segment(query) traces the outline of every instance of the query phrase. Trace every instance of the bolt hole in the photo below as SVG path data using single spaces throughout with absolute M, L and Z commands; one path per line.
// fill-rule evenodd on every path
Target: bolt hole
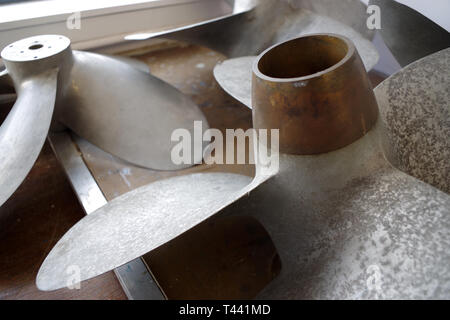
M 32 45 L 27 49 L 32 50 L 36 50 L 41 48 L 44 46 L 41 44 L 34 44 L 36 45 Z

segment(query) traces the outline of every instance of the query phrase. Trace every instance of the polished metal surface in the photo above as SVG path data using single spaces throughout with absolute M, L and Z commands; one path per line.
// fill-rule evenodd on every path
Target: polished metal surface
M 63 167 L 79 201 L 86 213 L 90 214 L 107 203 L 106 199 L 92 176 L 74 142 L 80 138 L 76 137 L 72 138 L 68 132 L 61 132 L 59 133 L 49 133 L 49 140 L 57 158 Z M 141 258 L 137 258 L 114 270 L 117 277 L 128 298 L 132 300 L 157 300 L 164 299 L 164 295 L 158 286 Z
M 234 58 L 226 60 L 216 65 L 214 69 L 214 76 L 216 80 L 227 93 L 240 102 L 250 108 L 251 108 L 251 96 L 252 74 L 252 70 L 253 64 L 257 57 L 255 56 L 245 56 L 243 57 Z M 361 56 L 362 59 L 368 72 L 376 63 L 377 60 L 372 56 Z
M 231 58 L 243 56 L 256 55 L 273 44 L 306 34 L 317 33 L 337 33 L 349 37 L 355 44 L 367 68 L 371 69 L 376 63 L 378 59 L 378 53 L 370 41 L 373 34 L 366 26 L 367 15 L 365 5 L 358 0 L 335 1 L 327 0 L 268 0 L 242 1 L 236 0 L 234 3 L 245 8 L 245 10 L 240 10 L 229 16 L 224 17 L 172 30 L 149 34 L 146 36 L 140 33 L 140 39 L 145 39 L 161 37 L 203 45 L 220 52 Z
M 423 15 L 408 6 L 392 0 L 370 0 L 370 4 L 379 6 L 381 11 L 382 27 L 380 31 L 385 42 L 402 67 L 433 53 L 450 47 L 450 33 Z
M 45 290 L 57 289 L 65 283 L 65 269 L 72 264 L 81 264 L 85 279 L 100 274 L 137 255 L 150 250 L 179 235 L 215 214 L 252 216 L 262 223 L 270 234 L 280 256 L 282 265 L 281 274 L 259 294 L 258 298 L 317 299 L 355 299 L 450 298 L 450 254 L 447 249 L 450 244 L 450 196 L 427 184 L 395 168 L 386 160 L 382 145 L 386 144 L 384 123 L 379 117 L 376 124 L 362 137 L 335 151 L 314 155 L 279 154 L 279 169 L 257 162 L 256 178 L 250 183 L 243 178 L 241 187 L 236 185 L 237 177 L 228 175 L 206 174 L 184 176 L 156 182 L 125 194 L 81 221 L 64 236 L 45 260 L 37 279 L 39 287 Z M 433 70 L 446 76 L 449 67 L 446 63 L 446 69 Z M 401 116 L 400 127 L 407 120 Z M 360 73 L 365 74 L 361 64 Z M 389 86 L 391 78 L 384 83 Z M 363 85 L 360 90 L 369 90 Z M 259 106 L 254 103 L 254 112 Z M 426 135 L 430 133 L 418 130 Z

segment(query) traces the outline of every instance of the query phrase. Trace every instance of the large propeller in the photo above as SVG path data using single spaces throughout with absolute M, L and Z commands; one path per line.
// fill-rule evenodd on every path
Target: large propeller
M 385 133 L 383 120 L 376 117 L 376 102 L 361 60 L 350 41 L 341 37 L 319 35 L 321 41 L 341 42 L 340 48 L 348 47 L 344 58 L 325 71 L 289 79 L 277 79 L 277 68 L 294 72 L 299 65 L 286 68 L 289 59 L 274 60 L 271 49 L 258 57 L 273 67 L 269 70 L 258 62 L 253 65 L 253 75 L 261 84 L 253 88 L 254 124 L 256 128 L 267 128 L 274 121 L 290 120 L 290 127 L 280 126 L 280 154 L 273 153 L 272 157 L 279 157 L 279 169 L 257 162 L 257 175 L 250 184 L 247 178 L 226 174 L 199 174 L 163 180 L 137 189 L 115 199 L 79 222 L 62 238 L 44 261 L 37 278 L 37 286 L 43 290 L 53 290 L 66 286 L 66 269 L 73 264 L 81 269 L 81 281 L 112 269 L 165 243 L 215 214 L 253 216 L 267 228 L 282 260 L 281 274 L 258 297 L 265 298 L 399 298 L 413 297 L 434 298 L 448 297 L 449 284 L 447 280 L 449 255 L 443 248 L 450 245 L 448 230 L 450 201 L 449 195 L 394 168 L 385 158 L 380 139 Z M 440 79 L 450 66 L 435 61 L 448 60 L 449 51 L 418 62 L 401 72 L 420 75 L 427 68 L 429 75 Z M 316 141 L 329 142 L 328 152 L 315 154 L 314 150 L 305 156 L 301 150 L 286 152 L 290 147 L 303 148 L 316 139 L 318 134 L 322 138 Z M 288 46 L 288 51 L 309 66 L 316 55 L 303 55 L 311 43 L 300 39 L 297 46 Z M 367 277 L 373 266 L 388 278 L 380 290 L 367 289 Z M 300 137 L 283 134 L 296 129 L 295 123 L 316 122 L 304 145 Z M 289 104 L 291 112 L 284 105 L 293 97 L 306 97 L 313 92 L 324 98 L 312 108 L 306 99 L 294 99 L 298 104 Z M 336 59 L 336 52 L 330 53 L 327 46 L 313 49 L 325 58 L 323 67 Z M 323 126 L 334 126 L 347 144 L 335 150 L 335 131 L 321 130 Z M 276 92 L 286 96 L 276 105 L 265 105 L 267 96 Z M 389 88 L 404 84 L 400 76 L 385 81 Z M 381 108 L 405 108 L 404 116 L 408 117 L 409 104 L 381 106 Z M 408 84 L 413 92 L 427 92 L 413 82 Z M 362 123 L 347 124 L 354 114 L 360 115 Z M 430 111 L 447 107 L 437 100 L 430 107 Z M 284 112 L 277 117 L 264 118 L 264 112 Z M 304 86 L 292 86 L 305 80 L 310 81 Z M 401 126 L 408 119 L 402 118 L 395 123 Z M 255 146 L 257 151 L 262 143 L 257 139 Z M 341 97 L 335 100 L 325 99 L 332 96 Z M 327 144 L 320 146 L 320 150 L 326 150 Z M 430 66 L 440 67 L 430 72 Z
M 176 164 L 171 161 L 171 152 L 175 142 L 171 141 L 171 134 L 176 129 L 186 129 L 193 135 L 194 121 L 202 121 L 203 129 L 207 129 L 207 120 L 197 106 L 187 97 L 171 86 L 159 79 L 150 75 L 140 63 L 81 51 L 71 51 L 69 38 L 56 35 L 45 35 L 20 40 L 6 47 L 1 53 L 6 69 L 0 76 L 0 80 L 4 87 L 13 83 L 18 99 L 0 129 L 0 206 L 4 203 L 24 179 L 35 161 L 44 142 L 50 127 L 54 130 L 68 128 L 103 149 L 125 160 L 140 166 L 161 170 L 176 170 L 201 162 L 201 155 L 186 164 Z

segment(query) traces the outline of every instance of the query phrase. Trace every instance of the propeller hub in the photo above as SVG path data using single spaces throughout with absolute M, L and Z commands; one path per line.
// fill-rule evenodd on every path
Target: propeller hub
M 1 52 L 1 56 L 10 75 L 15 83 L 19 83 L 24 79 L 30 76 L 36 75 L 51 69 L 59 69 L 59 78 L 64 84 L 73 63 L 72 53 L 70 45 L 70 39 L 60 35 L 40 35 L 23 39 L 15 42 L 5 47 Z
M 299 155 L 326 153 L 343 147 L 357 140 L 367 133 L 376 122 L 378 110 L 376 99 L 362 61 L 353 43 L 347 38 L 332 34 L 316 34 L 287 41 L 269 48 L 257 58 L 253 66 L 253 82 L 252 95 L 254 127 L 258 129 L 279 129 L 280 145 L 280 152 Z
M 50 57 L 62 52 L 70 47 L 70 39 L 64 36 L 58 35 L 40 35 L 19 40 L 5 47 L 1 53 L 1 57 L 6 60 L 14 62 L 21 62 L 38 60 Z

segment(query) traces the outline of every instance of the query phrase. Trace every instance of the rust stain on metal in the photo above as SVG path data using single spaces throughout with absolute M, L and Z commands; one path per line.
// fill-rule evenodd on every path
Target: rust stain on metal
M 254 65 L 252 94 L 255 107 L 254 112 L 254 124 L 255 128 L 280 129 L 280 151 L 289 154 L 318 154 L 335 150 L 354 142 L 365 134 L 375 124 L 377 117 L 377 104 L 360 56 L 351 41 L 342 36 L 319 34 L 295 39 L 279 44 L 268 49 L 260 55 Z

